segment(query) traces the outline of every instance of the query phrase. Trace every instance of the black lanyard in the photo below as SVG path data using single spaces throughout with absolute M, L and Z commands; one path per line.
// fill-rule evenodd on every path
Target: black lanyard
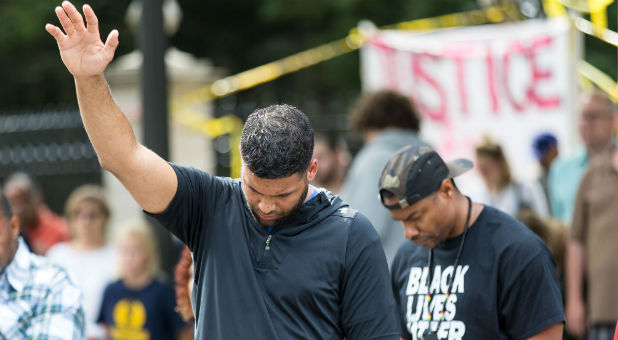
M 456 269 L 459 263 L 469 226 L 472 203 L 470 198 L 466 196 L 468 203 L 468 209 L 466 221 L 463 234 L 453 267 L 453 273 L 450 278 L 446 294 L 446 299 L 445 299 L 436 330 L 436 332 L 430 331 L 430 325 L 428 328 L 423 334 L 422 339 L 424 340 L 437 339 L 437 332 L 444 317 L 447 301 L 450 296 L 456 272 Z M 427 297 L 430 302 L 432 298 L 432 294 L 430 292 L 430 287 L 433 281 L 433 274 L 434 266 L 433 262 L 434 256 L 434 249 L 430 247 L 429 254 L 427 284 L 428 292 Z M 432 314 L 430 313 L 429 321 L 432 321 Z

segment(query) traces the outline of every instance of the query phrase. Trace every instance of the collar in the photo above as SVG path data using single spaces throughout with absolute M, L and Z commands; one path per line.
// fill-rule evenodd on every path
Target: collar
M 372 142 L 385 142 L 398 141 L 402 139 L 408 140 L 409 138 L 418 139 L 417 133 L 412 130 L 408 129 L 394 128 L 387 128 L 377 132 Z
M 314 186 L 311 184 L 309 184 L 309 190 L 311 190 L 311 193 L 309 197 L 305 200 L 303 204 L 307 203 L 309 201 L 313 198 L 318 194 L 318 188 Z
M 343 201 L 333 194 L 322 188 L 316 187 L 310 184 L 311 188 L 307 190 L 313 190 L 309 198 L 305 200 L 297 212 L 275 228 L 279 234 L 294 235 L 320 221 L 329 214 L 338 209 L 344 205 Z M 245 213 L 253 223 L 249 223 L 252 227 L 257 229 L 261 234 L 266 235 L 268 229 L 258 223 L 252 212 L 242 186 L 241 180 L 237 178 L 236 182 L 240 191 Z
M 576 160 L 580 166 L 585 167 L 587 166 L 589 160 L 589 156 L 587 151 L 585 148 L 581 148 L 578 152 L 575 157 Z
M 5 272 L 6 272 L 7 279 L 10 286 L 17 291 L 21 291 L 26 284 L 29 274 L 29 270 L 31 266 L 31 257 L 32 255 L 28 247 L 21 236 L 18 239 L 18 248 L 11 262 L 7 267 Z

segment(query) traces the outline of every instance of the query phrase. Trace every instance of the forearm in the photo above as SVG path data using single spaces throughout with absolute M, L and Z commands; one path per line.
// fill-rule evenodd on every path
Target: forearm
M 68 1 L 62 1 L 62 7 L 56 7 L 55 12 L 64 31 L 51 24 L 46 25 L 46 29 L 55 39 L 58 44 L 61 57 L 67 69 L 74 76 L 78 102 L 84 126 L 98 157 L 102 167 L 113 173 L 123 184 L 145 210 L 154 213 L 163 211 L 172 199 L 176 191 L 177 181 L 174 171 L 168 163 L 153 152 L 136 141 L 131 125 L 113 99 L 103 73 L 113 56 L 118 43 L 118 31 L 112 30 L 104 44 L 101 40 L 98 28 L 98 19 L 90 6 L 84 4 L 83 9 L 87 26 L 78 10 Z
M 554 339 L 559 340 L 563 338 L 563 332 L 564 324 L 561 322 L 553 325 L 545 329 L 539 333 L 529 338 L 531 340 L 536 339 L 545 340 L 549 340 Z
M 584 258 L 585 258 L 583 245 L 580 241 L 574 240 L 569 240 L 567 244 L 566 259 L 566 295 L 567 303 L 576 299 L 582 299 L 582 289 L 584 265 Z
M 83 123 L 89 138 L 98 156 L 102 167 L 114 173 L 122 173 L 122 167 L 127 165 L 139 146 L 133 132 L 131 125 L 123 113 L 114 101 L 107 83 L 103 75 L 90 77 L 76 78 L 75 83 L 78 102 Z
M 116 176 L 132 195 L 141 207 L 150 212 L 157 213 L 165 209 L 175 194 L 177 184 L 175 173 L 168 163 L 136 140 L 131 125 L 123 113 L 114 101 L 104 77 L 101 75 L 96 77 L 78 78 L 75 81 L 78 101 L 83 122 L 89 138 L 98 156 L 101 166 Z

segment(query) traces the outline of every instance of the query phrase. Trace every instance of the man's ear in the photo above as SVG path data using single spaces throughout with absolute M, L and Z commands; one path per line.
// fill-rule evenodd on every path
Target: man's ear
M 20 227 L 20 223 L 19 218 L 15 215 L 13 215 L 10 219 L 9 221 L 9 225 L 11 236 L 13 239 L 17 239 L 18 235 L 19 237 Z
M 454 194 L 454 186 L 451 178 L 447 178 L 442 181 L 440 186 L 438 190 L 438 192 L 444 195 L 449 198 L 452 198 Z
M 310 162 L 310 163 L 307 170 L 307 178 L 308 182 L 312 182 L 315 177 L 317 173 L 318 163 L 317 159 L 313 158 Z

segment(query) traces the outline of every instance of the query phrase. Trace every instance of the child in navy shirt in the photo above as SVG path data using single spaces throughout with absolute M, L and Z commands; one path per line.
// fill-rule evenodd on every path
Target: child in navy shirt
M 109 339 L 137 340 L 158 339 L 173 339 L 181 337 L 186 326 L 179 315 L 175 310 L 176 302 L 173 288 L 155 278 L 159 267 L 159 262 L 154 235 L 148 226 L 144 223 L 134 223 L 121 228 L 118 240 L 120 279 L 108 285 L 105 290 L 98 321 L 104 325 Z

